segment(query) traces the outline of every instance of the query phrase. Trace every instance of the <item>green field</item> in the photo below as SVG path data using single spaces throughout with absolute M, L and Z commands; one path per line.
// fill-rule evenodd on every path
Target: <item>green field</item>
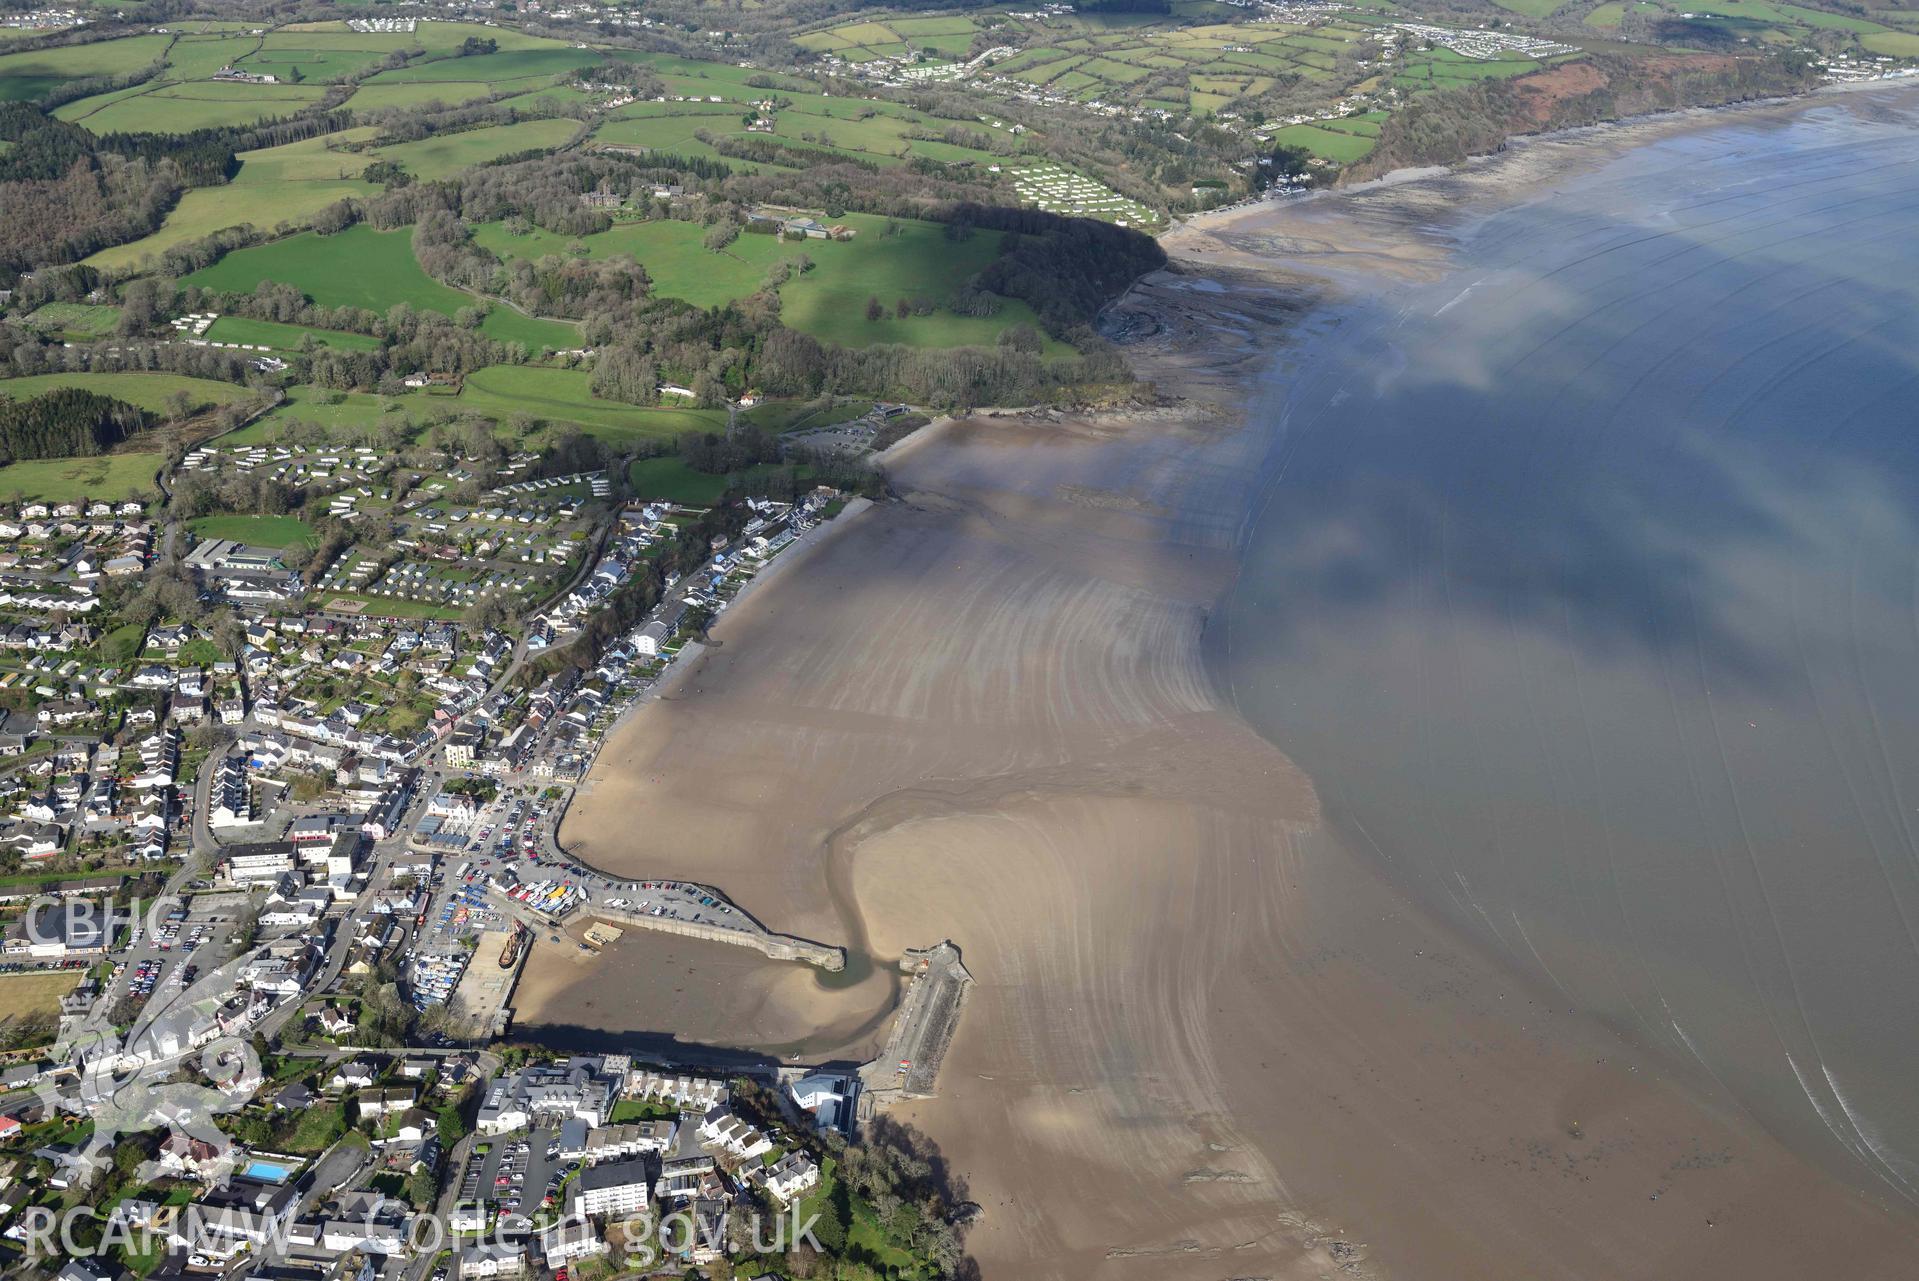
M 494 91 L 493 86 L 480 82 L 453 82 L 449 83 L 403 83 L 361 84 L 346 104 L 355 111 L 373 112 L 395 109 L 415 109 L 437 104 L 450 107 L 489 97 Z
M 1635 6 L 1637 12 L 1683 16 L 1706 27 L 1746 40 L 1781 44 L 1809 39 L 1813 31 L 1851 34 L 1865 53 L 1911 59 L 1919 57 L 1919 35 L 1893 29 L 1897 25 L 1912 26 L 1913 14 L 1896 10 L 1871 10 L 1876 21 L 1849 13 L 1828 11 L 1774 0 L 1701 0 L 1699 4 L 1649 3 L 1643 0 Z M 1586 18 L 1593 25 L 1617 25 L 1610 11 L 1617 8 L 1623 17 L 1624 4 L 1604 4 Z
M 219 515 L 201 518 L 188 522 L 189 529 L 199 537 L 209 539 L 228 539 L 255 546 L 284 549 L 310 544 L 314 541 L 315 531 L 301 519 L 287 516 Z
M 776 262 L 807 257 L 814 269 L 789 281 L 782 289 L 784 323 L 822 339 L 852 346 L 894 341 L 916 346 L 992 344 L 1004 328 L 1015 323 L 1039 324 L 1026 303 L 1007 299 L 998 315 L 985 318 L 960 317 L 940 309 L 930 316 L 898 319 L 890 311 L 898 297 L 928 297 L 940 305 L 997 253 L 997 238 L 980 233 L 958 244 L 945 240 L 942 225 L 910 219 L 894 220 L 898 234 L 886 236 L 889 219 L 850 213 L 838 220 L 858 232 L 852 241 L 807 240 L 795 243 L 770 234 L 744 233 L 719 254 L 705 249 L 701 224 L 667 219 L 623 224 L 576 241 L 536 228 L 524 237 L 511 234 L 500 223 L 476 226 L 475 239 L 502 258 L 530 258 L 569 253 L 576 243 L 595 259 L 629 253 L 646 267 L 658 296 L 683 299 L 704 308 L 753 294 Z M 890 312 L 879 322 L 865 320 L 866 299 L 876 292 Z
M 417 48 L 436 54 L 448 54 L 469 37 L 494 40 L 501 50 L 560 47 L 560 42 L 524 33 L 512 27 L 486 25 L 482 23 L 421 19 L 415 33 L 354 33 L 342 19 L 294 23 L 276 29 L 275 38 L 306 43 L 324 41 L 327 47 L 334 47 Z
M 88 340 L 113 334 L 122 313 L 114 306 L 64 302 L 52 302 L 41 306 L 27 318 L 27 323 L 37 330 L 71 339 Z
M 1864 47 L 1874 53 L 1909 59 L 1919 59 L 1919 34 L 1888 32 L 1863 35 L 1859 41 Z
M 458 400 L 460 409 L 500 418 L 521 412 L 545 421 L 570 423 L 611 442 L 634 436 L 672 437 L 689 430 L 711 430 L 725 427 L 725 410 L 646 408 L 601 399 L 590 394 L 590 375 L 584 372 L 531 366 L 493 366 L 468 375 Z
M 73 80 L 99 76 L 131 74 L 162 58 L 172 41 L 169 36 L 143 35 L 119 40 L 0 55 L 0 100 L 24 100 L 37 98 L 57 86 Z
M 394 144 L 366 154 L 371 158 L 397 162 L 418 179 L 433 180 L 449 177 L 464 169 L 516 152 L 555 147 L 569 140 L 578 129 L 578 123 L 564 118 L 526 121 L 428 138 L 417 142 Z
M 1514 77 L 1540 69 L 1542 63 L 1517 56 L 1492 59 L 1473 59 L 1444 48 L 1435 49 L 1409 54 L 1393 83 L 1416 90 L 1458 88 L 1478 80 Z
M 598 52 L 562 46 L 500 51 L 495 53 L 430 61 L 380 73 L 366 82 L 373 85 L 467 81 L 495 84 L 557 75 L 602 61 L 604 55 Z
M 400 304 L 453 317 L 463 308 L 481 305 L 480 300 L 433 280 L 420 268 L 412 252 L 410 229 L 382 232 L 362 224 L 328 237 L 309 232 L 232 252 L 218 262 L 185 278 L 182 283 L 229 292 L 252 292 L 263 279 L 288 283 L 325 307 L 353 307 L 383 313 Z M 503 342 L 522 342 L 531 350 L 577 345 L 577 330 L 569 323 L 527 317 L 497 304 L 482 323 L 481 331 Z
M 309 386 L 296 386 L 286 389 L 286 400 L 257 420 L 221 438 L 222 445 L 255 444 L 276 440 L 280 427 L 290 419 L 317 423 L 334 433 L 368 433 L 370 439 L 375 431 L 396 422 L 410 427 L 425 418 L 429 408 L 436 405 L 450 409 L 454 401 L 449 397 L 435 397 L 413 392 L 391 398 L 371 393 L 325 391 Z
M 889 220 L 873 215 L 849 214 L 839 220 L 859 231 L 855 240 L 844 243 L 809 240 L 798 246 L 822 265 L 792 280 L 782 290 L 784 324 L 825 340 L 855 347 L 887 342 L 926 347 L 993 344 L 1004 329 L 1019 322 L 1039 328 L 1037 317 L 1025 303 L 1007 298 L 993 317 L 961 317 L 941 308 L 930 315 L 896 319 L 891 309 L 897 298 L 927 297 L 940 304 L 996 256 L 999 237 L 978 232 L 960 243 L 946 240 L 941 224 L 912 220 L 895 220 L 897 235 L 885 235 Z M 865 314 L 868 296 L 877 296 L 888 310 L 882 320 L 868 321 Z M 1063 346 L 1047 339 L 1048 354 L 1061 354 Z
M 419 309 L 450 312 L 471 300 L 425 275 L 413 257 L 409 231 L 381 232 L 362 224 L 328 237 L 306 232 L 267 244 L 236 250 L 213 264 L 186 277 L 181 283 L 229 292 L 251 292 L 263 281 L 278 281 L 293 285 L 316 303 L 333 308 L 349 306 L 382 313 L 403 301 Z
M 394 49 L 405 47 L 408 38 L 404 34 L 366 33 L 331 34 L 302 32 L 270 34 L 260 41 L 260 49 L 241 58 L 236 65 L 251 72 L 273 74 L 284 82 L 296 73 L 305 82 L 322 82 L 340 79 L 372 66 Z
M 774 135 L 799 146 L 825 147 L 880 163 L 896 163 L 901 156 L 915 155 L 945 162 L 992 163 L 995 154 L 971 146 L 911 136 L 918 133 L 940 134 L 954 125 L 953 121 L 935 118 L 894 103 L 811 96 L 794 100 L 794 104 L 774 115 Z M 1000 136 L 1008 155 L 1019 149 L 1016 141 Z M 990 130 L 975 128 L 982 136 L 993 137 Z
M 693 506 L 710 506 L 721 498 L 726 490 L 727 477 L 694 471 L 676 455 L 634 461 L 629 467 L 629 478 L 635 497 L 647 500 L 659 500 Z
M 60 998 L 72 990 L 83 976 L 79 970 L 57 970 L 49 972 L 12 974 L 0 976 L 0 1023 L 34 1014 L 58 1012 Z
M 0 394 L 24 399 L 57 388 L 78 387 L 125 401 L 155 413 L 167 413 L 169 398 L 179 391 L 188 392 L 193 410 L 240 400 L 247 394 L 246 389 L 233 384 L 166 373 L 134 372 L 79 372 L 40 375 L 0 380 Z
M 499 222 L 474 227 L 475 240 L 503 259 L 535 259 L 552 254 L 572 257 L 570 246 L 579 245 L 589 258 L 602 259 L 629 253 L 646 267 L 658 296 L 683 299 L 701 307 L 717 306 L 755 292 L 774 263 L 806 253 L 819 262 L 828 255 L 813 252 L 813 247 L 784 243 L 778 237 L 743 234 L 721 254 L 703 248 L 706 227 L 694 222 L 658 220 L 617 225 L 605 232 L 573 240 L 536 227 L 524 237 L 511 234 Z
M 1375 144 L 1373 138 L 1351 134 L 1313 125 L 1300 124 L 1282 127 L 1272 134 L 1272 141 L 1277 145 L 1304 147 L 1315 155 L 1343 164 L 1354 162 L 1370 153 Z
M 563 82 L 556 84 L 544 84 L 513 93 L 500 101 L 516 110 L 534 113 L 598 105 L 599 95 L 589 95 L 575 85 Z
M 705 507 L 717 503 L 727 490 L 730 477 L 694 471 L 675 455 L 637 460 L 629 465 L 629 478 L 635 497 L 646 500 L 657 500 L 690 506 Z M 751 467 L 738 474 L 750 485 L 753 480 L 783 470 L 780 464 L 768 463 Z M 805 467 L 799 467 L 802 479 L 809 474 Z
M 55 112 L 59 118 L 80 123 L 96 134 L 119 131 L 171 133 L 221 125 L 250 123 L 291 114 L 317 100 L 325 91 L 319 83 L 294 83 L 290 68 L 248 67 L 255 71 L 281 74 L 282 83 L 256 84 L 211 79 L 225 66 L 246 64 L 272 37 L 256 37 L 247 31 L 179 35 L 166 48 L 164 69 L 159 76 L 131 88 L 85 98 L 64 105 Z
M 203 237 L 214 231 L 243 224 L 269 230 L 284 222 L 299 226 L 325 206 L 346 196 L 365 197 L 375 190 L 357 177 L 370 161 L 369 155 L 329 150 L 327 144 L 369 140 L 375 131 L 366 127 L 241 154 L 241 172 L 225 186 L 192 189 L 186 192 L 160 229 L 147 237 L 99 252 L 86 260 L 89 265 L 117 268 L 133 266 L 148 254 L 156 257 L 167 248 Z
M 717 159 L 744 172 L 762 172 L 767 166 L 722 155 L 715 147 L 694 137 L 696 132 L 730 133 L 738 131 L 739 107 L 720 104 L 670 104 L 638 103 L 619 109 L 613 117 L 598 127 L 593 136 L 596 143 L 661 151 L 678 156 Z M 686 108 L 671 112 L 662 108 Z
M 155 477 L 165 460 L 161 454 L 128 453 L 94 457 L 20 461 L 0 467 L 0 500 L 31 499 L 50 502 L 85 499 L 120 500 L 146 497 L 157 493 Z
M 825 30 L 810 32 L 797 38 L 796 43 L 818 52 L 829 53 L 853 63 L 868 62 L 883 56 L 897 57 L 916 50 L 937 58 L 954 59 L 964 56 L 980 26 L 968 17 L 906 17 L 857 21 Z
M 231 315 L 219 317 L 204 335 L 211 341 L 262 346 L 281 352 L 297 352 L 305 335 L 311 335 L 319 345 L 340 350 L 374 350 L 380 346 L 379 341 L 371 336 L 334 330 L 316 329 Z
M 957 122 L 932 117 L 901 104 L 875 100 L 836 98 L 815 94 L 797 95 L 773 116 L 773 137 L 796 148 L 827 151 L 880 165 L 895 165 L 914 155 L 946 163 L 987 164 L 997 159 L 993 152 L 937 138 L 913 137 L 917 133 L 941 134 Z M 696 131 L 738 139 L 764 137 L 745 128 L 737 101 L 727 94 L 728 102 L 636 102 L 617 109 L 595 130 L 595 141 L 609 145 L 655 149 L 682 155 L 719 156 L 715 147 L 694 137 Z M 758 163 L 726 157 L 728 165 L 746 169 L 762 168 Z M 1001 135 L 1008 156 L 1020 147 L 1010 136 Z M 987 130 L 968 125 L 986 136 L 994 136 Z
M 321 84 L 252 84 L 205 80 L 140 88 L 133 92 L 97 96 L 63 106 L 56 114 L 99 134 L 122 132 L 185 133 L 197 129 L 250 124 L 291 115 L 319 100 L 326 91 Z
M 346 1130 L 345 1105 L 339 1102 L 319 1101 L 302 1113 L 291 1134 L 277 1145 L 289 1152 L 302 1155 L 317 1155 L 338 1139 Z
M 748 81 L 760 81 L 787 93 L 810 95 L 818 93 L 817 85 L 802 79 L 732 62 L 699 61 L 670 54 L 607 49 L 606 54 L 646 67 L 660 77 L 669 93 L 720 97 L 735 101 L 749 101 L 765 97 L 767 89 Z
M 565 142 L 577 126 L 569 120 L 533 120 L 359 152 L 329 149 L 328 144 L 360 143 L 376 136 L 369 126 L 242 154 L 240 173 L 224 187 L 195 188 L 186 193 L 158 231 L 137 241 L 103 250 L 85 261 L 91 265 L 121 269 L 138 263 L 146 256 L 242 223 L 269 230 L 283 223 L 301 226 L 323 207 L 347 196 L 363 198 L 376 191 L 357 176 L 369 164 L 378 159 L 396 160 L 421 179 L 444 178 L 467 166 L 518 151 Z M 524 341 L 553 342 L 553 338 L 501 334 Z
M 1145 106 L 1175 114 L 1208 115 L 1297 80 L 1308 85 L 1323 83 L 1328 103 L 1359 77 L 1341 78 L 1339 58 L 1369 36 L 1361 18 L 1310 19 L 1303 23 L 1235 21 L 1232 9 L 1180 0 L 1169 19 L 1145 14 L 1005 14 L 986 38 L 1023 50 L 992 65 L 992 74 L 1011 77 L 1074 100 Z M 974 34 L 950 30 L 945 23 L 968 22 L 977 34 L 987 18 L 935 18 L 930 39 L 905 18 L 858 22 L 802 35 L 802 45 L 857 62 L 931 44 L 937 54 L 958 57 L 970 49 Z M 1512 0 L 1517 4 L 1546 4 L 1550 0 Z M 879 40 L 889 30 L 896 43 Z

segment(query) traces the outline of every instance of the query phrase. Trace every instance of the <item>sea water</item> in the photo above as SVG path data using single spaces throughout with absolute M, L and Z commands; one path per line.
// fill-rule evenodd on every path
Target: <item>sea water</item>
M 1556 995 L 1683 1062 L 1704 1088 L 1737 1100 L 1777 1133 L 1888 1201 L 1919 1201 L 1919 95 L 1882 93 L 1828 101 L 1785 119 L 1736 118 L 1637 148 L 1532 200 L 1463 228 L 1448 278 L 1351 304 L 1275 396 L 1282 429 L 1240 582 L 1223 613 L 1223 673 L 1241 710 L 1314 778 L 1337 833 Z

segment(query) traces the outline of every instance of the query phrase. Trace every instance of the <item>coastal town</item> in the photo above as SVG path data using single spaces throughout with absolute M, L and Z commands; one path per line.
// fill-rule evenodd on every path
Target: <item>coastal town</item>
M 867 500 L 823 485 L 780 498 L 747 492 L 717 508 L 631 497 L 624 468 L 556 472 L 529 453 L 434 473 L 361 448 L 224 442 L 216 435 L 184 451 L 166 486 L 290 485 L 361 537 L 305 555 L 247 540 L 274 532 L 273 517 L 180 518 L 138 502 L 26 502 L 7 509 L 0 690 L 28 691 L 0 728 L 0 848 L 7 928 L 0 994 L 53 985 L 57 1016 L 10 1017 L 0 1109 L 0 1257 L 28 1257 L 65 1207 L 111 1206 L 91 1230 L 104 1251 L 66 1264 L 65 1281 L 124 1277 L 584 1277 L 719 1265 L 745 1249 L 747 1220 L 820 1208 L 836 1162 L 890 1101 L 929 1094 L 971 980 L 950 944 L 908 957 L 900 1020 L 873 1063 L 724 1065 L 550 1052 L 515 1036 L 514 983 L 535 947 L 595 952 L 638 930 L 716 940 L 829 973 L 846 965 L 841 947 L 778 933 L 709 884 L 613 876 L 569 857 L 559 824 L 608 735 L 697 661 L 706 624 Z M 830 433 L 842 455 L 860 453 L 899 406 L 879 406 Z M 179 1072 L 218 1054 L 212 1084 L 178 1085 Z M 159 594 L 169 603 L 144 617 L 128 603 Z M 678 1230 L 648 1235 L 637 1222 L 651 1215 Z
M 1907 769 L 1919 740 L 1909 568 L 1919 536 L 1906 388 L 1919 341 L 1919 7 L 1814 0 L 1013 0 L 1006 4 L 662 0 L 26 0 L 0 15 L 0 1281 L 1387 1281 L 1403 1277 L 1909 1281 L 1919 1249 L 1919 931 Z

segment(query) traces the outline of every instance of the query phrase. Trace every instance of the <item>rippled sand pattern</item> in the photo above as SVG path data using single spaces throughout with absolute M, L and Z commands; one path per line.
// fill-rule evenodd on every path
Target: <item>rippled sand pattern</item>
M 987 1281 L 1226 1281 L 1231 1278 L 1907 1278 L 1919 1245 L 1913 1222 L 1831 1179 L 1783 1147 L 1724 1095 L 1607 1024 L 1474 930 L 1409 893 L 1362 823 L 1326 829 L 1313 785 L 1231 710 L 1200 661 L 1211 609 L 1234 582 L 1241 544 L 1273 478 L 1259 537 L 1284 527 L 1286 555 L 1340 558 L 1423 531 L 1404 510 L 1361 523 L 1285 472 L 1302 432 L 1286 402 L 1341 342 L 1345 304 L 1312 310 L 1339 272 L 1314 263 L 1316 283 L 1256 271 L 1260 254 L 1219 241 L 1140 289 L 1121 311 L 1139 363 L 1175 405 L 1096 418 L 980 419 L 930 433 L 889 460 L 900 498 L 865 513 L 725 618 L 704 664 L 610 741 L 562 836 L 605 867 L 709 879 L 772 925 L 880 958 L 950 936 L 978 980 L 933 1100 L 909 1109 L 986 1212 L 968 1242 Z M 843 985 L 750 959 L 705 977 L 684 943 L 631 935 L 591 963 L 538 948 L 530 969 L 521 1025 L 596 1027 L 816 1057 L 872 1053 L 894 989 L 882 972 Z M 1371 762 L 1392 763 L 1413 748 L 1470 769 L 1485 744 L 1420 740 L 1419 703 L 1379 707 L 1390 666 L 1324 680 L 1293 672 L 1273 685 L 1277 736 L 1294 701 L 1328 724 L 1364 717 Z M 1336 576 L 1270 603 L 1276 633 L 1372 654 L 1417 632 L 1332 627 L 1366 579 Z M 1364 263 L 1391 262 L 1394 282 L 1433 279 L 1442 238 L 1420 231 L 1418 252 L 1380 253 L 1391 218 L 1366 214 Z M 1338 219 L 1320 211 L 1300 230 L 1336 258 Z M 1339 799 L 1363 798 L 1371 775 L 1342 756 Z M 1473 687 L 1435 669 L 1424 688 L 1463 695 Z

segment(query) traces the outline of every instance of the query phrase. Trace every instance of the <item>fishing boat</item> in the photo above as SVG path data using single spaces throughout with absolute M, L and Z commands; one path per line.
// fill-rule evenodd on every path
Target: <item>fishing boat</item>
M 517 963 L 528 936 L 528 931 L 524 923 L 516 923 L 499 957 L 499 967 L 504 970 L 510 970 Z

